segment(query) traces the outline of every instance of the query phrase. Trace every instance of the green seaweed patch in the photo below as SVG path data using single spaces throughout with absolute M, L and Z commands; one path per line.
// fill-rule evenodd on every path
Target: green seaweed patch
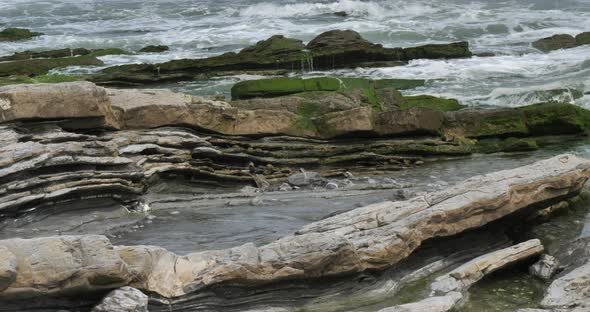
M 426 82 L 425 80 L 400 79 L 399 79 L 382 79 L 374 81 L 374 88 L 376 89 L 389 88 L 393 88 L 399 90 L 404 90 L 413 89 L 424 86 Z
M 0 32 L 0 41 L 14 41 L 31 39 L 31 38 L 43 35 L 43 33 L 37 32 L 33 32 L 28 29 L 18 28 L 7 28 L 1 31 Z
M 340 80 L 342 83 L 341 91 L 343 92 L 357 90 L 361 90 L 363 97 L 363 102 L 372 108 L 375 112 L 382 112 L 385 110 L 376 92 L 375 85 L 376 81 L 362 78 L 341 78 Z
M 235 84 L 231 90 L 232 99 L 245 99 L 257 97 L 272 97 L 281 96 L 304 92 L 315 91 L 336 91 L 340 89 L 340 80 L 329 77 L 311 78 L 307 79 L 297 78 L 275 78 L 243 81 Z
M 20 76 L 0 77 L 0 86 L 19 84 L 24 84 L 47 83 L 57 83 L 79 81 L 83 79 L 81 77 L 77 77 L 65 75 L 42 75 L 40 76 L 32 77 L 24 76 Z
M 423 107 L 441 111 L 445 112 L 456 111 L 466 107 L 466 106 L 461 104 L 455 99 L 449 99 L 436 97 L 428 95 L 420 95 L 416 96 L 404 96 L 402 102 L 398 105 L 402 109 L 406 109 L 416 107 Z
M 510 152 L 524 152 L 538 150 L 539 145 L 536 139 L 530 138 L 519 138 L 511 137 L 504 139 L 482 139 L 477 142 L 476 147 L 477 152 L 482 153 Z
M 57 58 L 49 59 L 34 59 L 5 62 L 0 63 L 0 77 L 5 76 L 17 75 L 34 76 L 47 74 L 51 69 L 60 68 L 64 68 L 70 66 L 97 66 L 104 65 L 104 63 L 93 56 L 78 56 L 76 57 Z
M 296 113 L 297 115 L 297 119 L 294 126 L 297 128 L 305 130 L 313 131 L 317 132 L 317 128 L 313 119 L 321 115 L 321 109 L 316 103 L 310 102 L 305 102 L 300 104 Z

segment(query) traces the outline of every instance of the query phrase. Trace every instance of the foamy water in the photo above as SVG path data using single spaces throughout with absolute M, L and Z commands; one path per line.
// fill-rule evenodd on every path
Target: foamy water
M 35 40 L 12 43 L 0 43 L 0 55 L 21 51 L 76 47 L 96 48 L 117 47 L 135 51 L 146 45 L 155 44 L 169 45 L 172 50 L 161 54 L 141 54 L 129 56 L 107 56 L 102 58 L 107 65 L 162 62 L 172 59 L 205 57 L 239 49 L 275 34 L 280 34 L 308 41 L 321 32 L 333 29 L 352 29 L 360 32 L 365 38 L 389 47 L 405 47 L 423 44 L 467 40 L 474 52 L 495 52 L 497 57 L 445 61 L 417 60 L 404 67 L 339 71 L 338 75 L 357 75 L 375 78 L 397 78 L 430 79 L 426 87 L 409 93 L 426 93 L 457 98 L 465 103 L 508 106 L 523 105 L 545 98 L 539 91 L 555 89 L 590 91 L 590 46 L 543 54 L 532 48 L 530 43 L 537 39 L 559 33 L 575 34 L 590 30 L 590 0 L 545 0 L 473 1 L 469 0 L 433 1 L 362 1 L 356 0 L 276 1 L 174 0 L 0 0 L 0 26 L 25 27 L 48 34 Z M 199 94 L 224 93 L 236 81 L 254 77 L 240 76 L 202 82 L 190 82 L 169 86 L 179 90 Z M 70 68 L 68 72 L 85 72 L 101 68 Z M 590 107 L 589 95 L 575 101 Z M 345 11 L 348 17 L 337 17 L 333 12 Z

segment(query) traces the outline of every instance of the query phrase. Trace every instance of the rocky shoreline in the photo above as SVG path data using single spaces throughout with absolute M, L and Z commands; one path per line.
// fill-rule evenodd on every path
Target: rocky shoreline
M 408 48 L 388 48 L 369 42 L 352 30 L 336 30 L 322 33 L 307 43 L 278 35 L 241 50 L 203 59 L 180 59 L 157 64 L 137 64 L 109 67 L 85 76 L 54 75 L 52 70 L 73 66 L 104 66 L 101 56 L 133 54 L 119 48 L 24 51 L 0 58 L 0 230 L 0 311 L 377 311 L 382 312 L 461 311 L 477 298 L 470 291 L 506 270 L 520 270 L 543 285 L 543 299 L 524 298 L 527 307 L 517 312 L 580 312 L 590 310 L 590 279 L 588 239 L 545 234 L 540 229 L 584 200 L 585 186 L 590 176 L 590 161 L 574 154 L 563 154 L 514 168 L 477 175 L 455 184 L 434 184 L 435 176 L 421 178 L 433 182 L 417 193 L 404 181 L 383 176 L 413 170 L 456 158 L 459 171 L 463 160 L 487 154 L 500 154 L 515 158 L 568 143 L 577 144 L 588 139 L 590 111 L 578 105 L 552 101 L 511 108 L 469 107 L 454 99 L 404 93 L 425 86 L 425 80 L 334 77 L 297 78 L 292 73 L 346 68 L 400 66 L 417 59 L 448 59 L 473 57 L 467 42 L 432 44 Z M 337 206 L 343 197 L 357 198 L 356 206 L 308 215 L 295 227 L 260 238 L 253 234 L 228 246 L 212 243 L 184 254 L 169 248 L 121 240 L 130 228 L 138 229 L 154 221 L 154 210 L 169 210 L 172 217 L 182 208 L 198 214 L 201 208 L 253 206 L 252 213 L 265 213 L 266 206 L 318 195 Z M 237 82 L 231 89 L 231 98 L 195 96 L 163 89 L 117 89 L 169 82 L 203 80 L 230 74 L 253 74 L 273 77 Z M 588 44 L 586 32 L 577 36 L 559 35 L 537 41 L 532 46 L 544 52 Z M 0 31 L 0 41 L 25 40 L 44 35 L 20 28 Z M 170 47 L 153 45 L 140 49 L 138 53 L 163 53 Z M 190 226 L 205 226 L 208 216 L 203 215 Z M 175 189 L 187 186 L 188 192 L 178 196 Z

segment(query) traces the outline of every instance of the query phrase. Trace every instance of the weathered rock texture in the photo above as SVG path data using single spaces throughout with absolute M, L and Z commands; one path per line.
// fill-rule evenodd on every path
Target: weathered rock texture
M 544 249 L 539 240 L 535 239 L 514 246 L 481 256 L 465 264 L 442 276 L 438 277 L 430 287 L 432 292 L 436 294 L 444 294 L 455 291 L 462 292 L 480 280 L 486 275 L 503 268 L 508 265 L 534 257 L 542 253 Z
M 590 161 L 571 155 L 563 155 L 520 168 L 498 172 L 472 178 L 446 190 L 417 197 L 407 201 L 374 204 L 310 224 L 293 235 L 259 247 L 248 244 L 224 250 L 205 251 L 179 256 L 159 247 L 145 246 L 118 246 L 113 249 L 107 239 L 101 236 L 59 237 L 26 240 L 16 239 L 0 241 L 17 259 L 17 276 L 0 295 L 6 297 L 62 294 L 109 288 L 116 288 L 125 284 L 165 298 L 182 298 L 217 285 L 241 285 L 250 287 L 286 280 L 318 278 L 390 267 L 405 259 L 425 241 L 433 238 L 450 236 L 479 227 L 521 210 L 547 204 L 578 193 L 590 176 Z M 527 256 L 539 252 L 539 245 L 533 241 L 501 252 L 512 255 L 509 259 L 518 259 L 516 250 Z M 507 263 L 507 260 L 487 266 L 489 272 Z M 475 259 L 477 263 L 487 260 Z
M 387 308 L 378 311 L 380 312 L 444 312 L 451 311 L 458 303 L 463 297 L 461 293 L 457 292 L 452 292 L 444 296 L 431 297 L 414 303 L 405 304 Z
M 397 170 L 419 165 L 432 157 L 468 155 L 477 152 L 520 151 L 538 149 L 540 144 L 550 144 L 554 138 L 546 135 L 577 135 L 586 132 L 589 112 L 575 105 L 548 103 L 520 108 L 482 111 L 466 110 L 446 112 L 427 107 L 398 108 L 391 102 L 387 111 L 380 112 L 342 95 L 345 100 L 337 102 L 341 95 L 333 93 L 325 104 L 321 98 L 316 99 L 319 109 L 312 114 L 300 112 L 308 106 L 290 102 L 284 107 L 274 101 L 257 108 L 253 103 L 215 101 L 163 90 L 117 90 L 98 87 L 88 82 L 67 83 L 10 86 L 0 88 L 0 201 L 0 216 L 17 216 L 37 208 L 51 207 L 53 203 L 85 198 L 107 197 L 131 204 L 157 180 L 171 176 L 182 176 L 209 183 L 225 183 L 258 184 L 260 176 L 268 180 L 280 182 L 301 168 L 321 168 L 321 174 L 338 175 L 347 172 L 379 172 Z
M 45 295 L 70 295 L 74 293 L 82 293 L 91 292 L 103 289 L 110 289 L 126 285 L 132 280 L 132 276 L 128 270 L 127 265 L 117 253 L 105 236 L 62 236 L 57 237 L 30 239 L 12 239 L 0 241 L 0 247 L 8 251 L 8 256 L 15 255 L 17 273 L 6 289 L 0 292 L 0 299 L 30 298 Z M 13 263 L 13 259 L 6 260 L 2 257 L 2 266 Z
M 123 287 L 112 291 L 106 295 L 100 303 L 93 308 L 91 312 L 148 312 L 148 296 L 136 289 L 131 287 Z
M 94 81 L 104 84 L 144 84 L 165 81 L 191 80 L 208 75 L 223 74 L 224 72 L 251 71 L 285 70 L 289 71 L 324 70 L 339 68 L 350 68 L 360 66 L 396 66 L 413 59 L 424 58 L 454 58 L 471 56 L 467 42 L 462 42 L 446 44 L 434 44 L 412 48 L 385 48 L 381 45 L 368 42 L 357 33 L 349 30 L 335 30 L 321 34 L 306 45 L 300 40 L 287 38 L 277 35 L 248 47 L 237 53 L 230 52 L 222 55 L 203 59 L 191 59 L 175 60 L 159 64 L 146 64 L 117 66 L 105 69 L 99 77 L 93 77 Z
M 559 34 L 549 37 L 545 38 L 535 41 L 532 45 L 536 48 L 542 51 L 547 52 L 555 50 L 572 48 L 583 45 L 590 44 L 590 32 L 579 33 L 576 37 L 568 34 Z

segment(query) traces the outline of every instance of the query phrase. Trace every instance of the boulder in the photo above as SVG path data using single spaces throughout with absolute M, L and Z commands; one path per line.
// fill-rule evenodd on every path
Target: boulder
M 19 85 L 0 87 L 0 121 L 5 123 L 10 121 L 27 120 L 85 119 L 85 122 L 76 124 L 75 128 L 95 128 L 100 127 L 119 128 L 119 123 L 105 89 L 98 87 L 91 83 L 85 82 L 69 82 L 71 83 L 49 84 Z
M 538 277 L 544 280 L 550 280 L 556 273 L 559 268 L 559 262 L 556 258 L 552 256 L 547 254 L 543 254 L 539 260 L 529 267 L 529 273 L 534 276 Z
M 39 296 L 72 295 L 120 287 L 128 284 L 133 278 L 127 268 L 127 264 L 122 261 L 107 238 L 103 236 L 64 236 L 30 239 L 10 239 L 0 241 L 0 246 L 14 255 L 17 264 L 16 277 L 4 291 L 0 292 L 0 297 L 5 299 L 26 298 Z
M 541 304 L 543 308 L 570 308 L 574 311 L 586 311 L 590 310 L 590 300 L 588 300 L 588 294 L 590 294 L 590 262 L 587 263 L 579 267 L 575 268 L 566 274 L 559 277 L 551 283 Z
M 578 45 L 575 38 L 573 36 L 565 34 L 559 34 L 549 37 L 545 38 L 535 41 L 532 45 L 536 48 L 544 52 L 547 52 L 555 50 L 572 48 Z
M 328 77 L 324 77 L 322 78 L 311 78 L 307 79 L 295 78 L 280 78 L 253 80 L 239 82 L 232 87 L 231 91 L 232 99 L 244 99 L 256 97 L 274 97 L 305 92 L 324 91 L 339 91 L 341 83 L 339 79 Z
M 150 46 L 143 47 L 143 48 L 139 50 L 139 52 L 146 53 L 160 53 L 165 52 L 169 50 L 169 47 L 164 45 L 148 45 Z
M 585 45 L 590 44 L 590 32 L 585 32 L 577 35 L 575 38 L 577 45 Z
M 350 30 L 330 30 L 319 35 L 309 42 L 306 47 L 313 52 L 325 53 L 325 50 L 360 50 L 378 47 L 382 47 L 381 45 L 373 44 L 365 39 L 357 32 Z
M 101 301 L 101 302 L 92 309 L 91 312 L 148 312 L 148 296 L 137 289 L 126 286 L 109 292 Z
M 27 29 L 19 28 L 7 28 L 1 31 L 0 32 L 0 42 L 3 41 L 14 41 L 31 39 L 31 38 L 43 35 L 43 33 L 37 32 L 33 32 Z

